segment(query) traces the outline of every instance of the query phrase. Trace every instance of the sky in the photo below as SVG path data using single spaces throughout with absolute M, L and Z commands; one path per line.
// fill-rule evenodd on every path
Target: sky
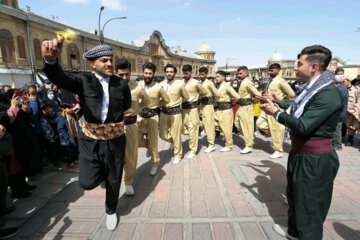
M 108 23 L 104 31 L 105 36 L 130 42 L 149 34 L 156 30 L 160 31 L 168 46 L 180 46 L 190 52 L 195 52 L 198 46 L 204 41 L 211 46 L 216 53 L 215 58 L 217 62 L 216 66 L 225 66 L 227 59 L 229 65 L 256 65 L 266 63 L 276 49 L 285 59 L 295 59 L 297 55 L 304 47 L 315 44 L 320 44 L 329 48 L 334 55 L 345 61 L 360 62 L 360 32 L 355 32 L 360 26 L 360 0 L 344 0 L 340 1 L 328 0 L 306 0 L 298 1 L 272 0 L 156 0 L 149 1 L 141 0 L 19 0 L 19 7 L 23 9 L 30 5 L 32 12 L 47 18 L 58 17 L 60 22 L 88 31 L 98 30 L 98 19 L 100 7 L 104 6 L 101 17 L 101 26 L 110 18 L 126 16 L 125 20 L 114 20 Z

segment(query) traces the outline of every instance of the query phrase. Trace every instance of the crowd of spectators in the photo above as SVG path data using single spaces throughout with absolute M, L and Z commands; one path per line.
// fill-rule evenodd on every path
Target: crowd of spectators
M 8 206 L 7 201 L 7 196 L 9 188 L 11 198 L 26 198 L 32 195 L 31 191 L 37 186 L 29 184 L 29 180 L 36 174 L 40 174 L 45 166 L 54 167 L 58 169 L 62 166 L 61 162 L 66 162 L 68 168 L 77 168 L 77 134 L 79 127 L 78 120 L 80 116 L 78 99 L 76 95 L 61 89 L 46 80 L 42 87 L 37 82 L 30 82 L 20 89 L 14 89 L 6 85 L 0 87 L 0 176 L 1 180 L 0 185 L 0 216 L 6 215 L 16 210 L 16 206 Z M 2 228 L 5 223 L 0 221 L 0 237 L 6 236 L 18 230 L 17 228 Z

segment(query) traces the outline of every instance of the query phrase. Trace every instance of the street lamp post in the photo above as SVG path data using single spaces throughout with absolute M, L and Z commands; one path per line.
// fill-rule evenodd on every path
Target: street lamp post
M 118 19 L 127 19 L 127 17 L 114 17 L 116 18 L 112 18 L 106 21 L 103 26 L 100 32 L 100 41 L 102 45 L 104 41 L 104 36 L 103 32 L 104 34 L 104 29 L 107 23 L 113 20 Z
M 100 42 L 101 40 L 101 36 L 100 32 L 101 28 L 100 30 L 100 24 L 101 14 L 104 9 L 104 6 L 101 6 L 98 19 L 98 30 L 100 37 Z

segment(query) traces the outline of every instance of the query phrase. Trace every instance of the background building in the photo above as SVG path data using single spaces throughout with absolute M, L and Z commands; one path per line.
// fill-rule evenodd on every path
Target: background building
M 296 63 L 296 60 L 290 59 L 284 59 L 278 51 L 274 51 L 274 52 L 269 58 L 268 62 L 264 64 L 248 66 L 249 70 L 249 75 L 251 79 L 254 77 L 262 81 L 263 82 L 267 82 L 269 78 L 268 68 L 271 64 L 276 63 L 280 64 L 282 68 L 280 74 L 283 78 L 289 81 L 297 79 L 295 73 L 293 69 Z M 331 61 L 328 67 L 329 70 L 334 72 L 338 68 L 343 68 L 345 72 L 345 76 L 350 76 L 352 79 L 357 77 L 360 73 L 360 63 L 356 63 L 347 61 L 342 61 L 339 57 L 334 57 Z M 232 79 L 236 78 L 237 72 L 237 68 L 240 66 L 227 66 L 228 71 Z M 222 66 L 217 68 L 218 70 L 222 70 L 226 71 L 226 66 Z
M 71 29 L 78 33 L 78 37 L 69 44 L 64 44 L 62 55 L 59 60 L 64 70 L 71 71 L 90 71 L 90 64 L 82 58 L 84 52 L 99 44 L 99 36 L 95 34 L 60 23 L 54 20 L 43 17 L 31 12 L 29 6 L 26 11 L 19 9 L 17 0 L 3 0 L 0 5 L 0 83 L 10 85 L 14 87 L 20 87 L 33 79 L 41 81 L 46 77 L 42 72 L 43 61 L 42 60 L 41 45 L 44 40 L 56 38 L 55 31 Z M 181 69 L 183 65 L 188 64 L 192 65 L 194 70 L 194 76 L 197 77 L 198 73 L 198 69 L 202 66 L 208 66 L 210 75 L 214 75 L 215 64 L 214 55 L 215 55 L 210 46 L 204 43 L 200 45 L 196 53 L 191 53 L 183 49 L 179 46 L 175 47 L 170 47 L 166 45 L 165 41 L 160 32 L 155 30 L 153 33 L 143 37 L 130 43 L 109 38 L 105 38 L 104 43 L 109 45 L 113 48 L 114 54 L 114 60 L 124 57 L 132 63 L 132 72 L 133 78 L 142 74 L 142 67 L 145 62 L 153 62 L 157 67 L 157 76 L 164 77 L 163 67 L 168 63 L 174 64 L 178 69 L 177 77 L 180 78 L 182 74 Z

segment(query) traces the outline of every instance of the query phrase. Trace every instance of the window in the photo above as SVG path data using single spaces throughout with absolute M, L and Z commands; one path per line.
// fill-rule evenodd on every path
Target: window
M 68 57 L 68 64 L 71 70 L 79 70 L 80 68 L 79 50 L 75 44 L 71 43 L 72 44 L 69 44 L 67 49 Z
M 143 63 L 142 59 L 140 58 L 138 58 L 138 64 L 137 62 L 138 66 L 138 70 L 141 71 L 142 71 Z
M 8 30 L 2 29 L 0 31 L 0 44 L 3 62 L 16 62 L 15 52 L 14 47 L 13 38 L 11 34 Z
M 131 71 L 135 72 L 136 70 L 136 68 L 135 59 L 131 59 L 131 69 L 132 67 Z
M 34 45 L 35 60 L 41 61 L 42 60 L 41 45 L 39 40 L 38 39 L 34 39 L 33 43 Z
M 19 58 L 27 59 L 26 58 L 26 54 L 25 47 L 24 38 L 20 36 L 17 37 L 17 42 L 19 54 Z

